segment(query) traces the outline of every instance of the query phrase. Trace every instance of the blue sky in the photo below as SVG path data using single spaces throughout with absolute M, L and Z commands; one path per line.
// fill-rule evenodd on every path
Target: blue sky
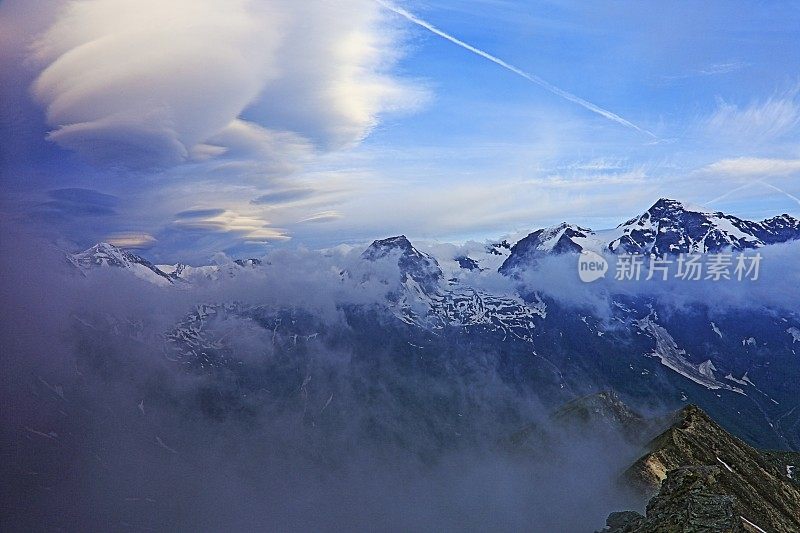
M 325 246 L 404 233 L 413 238 L 456 240 L 488 238 L 567 220 L 597 229 L 612 226 L 643 211 L 661 195 L 703 204 L 752 219 L 786 212 L 800 216 L 800 2 L 633 2 L 407 1 L 394 4 L 453 36 L 653 133 L 656 139 L 594 113 L 412 23 L 371 0 L 248 1 L 180 0 L 166 4 L 152 0 L 46 1 L 33 8 L 28 1 L 6 0 L 0 7 L 0 66 L 7 81 L 2 87 L 2 220 L 26 225 L 80 247 L 102 239 L 147 249 L 146 255 L 160 261 L 202 261 L 221 249 L 235 255 L 257 253 L 273 246 Z

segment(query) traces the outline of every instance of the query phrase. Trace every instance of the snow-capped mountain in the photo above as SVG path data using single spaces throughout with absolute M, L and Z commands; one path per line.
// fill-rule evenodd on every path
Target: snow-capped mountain
M 796 388 L 790 384 L 800 378 L 797 345 L 800 317 L 792 309 L 738 309 L 715 314 L 702 306 L 670 314 L 668 305 L 653 298 L 610 295 L 608 317 L 594 317 L 594 310 L 571 307 L 550 295 L 519 291 L 488 264 L 504 259 L 501 274 L 534 265 L 538 258 L 551 254 L 575 253 L 581 250 L 659 252 L 666 250 L 714 251 L 729 246 L 734 249 L 758 247 L 797 238 L 797 220 L 785 215 L 762 222 L 750 222 L 661 199 L 646 213 L 611 230 L 599 233 L 567 223 L 534 232 L 512 246 L 510 242 L 417 248 L 404 235 L 378 240 L 366 247 L 356 264 L 343 268 L 338 290 L 365 292 L 354 301 L 373 302 L 368 305 L 343 304 L 341 309 L 356 342 L 391 343 L 398 356 L 440 355 L 455 350 L 478 351 L 499 357 L 516 386 L 531 386 L 559 402 L 589 391 L 592 383 L 643 398 L 654 396 L 676 405 L 688 400 L 697 402 L 745 434 L 769 446 L 800 446 L 800 411 L 796 411 Z M 300 309 L 220 301 L 201 306 L 164 335 L 178 360 L 199 371 L 223 367 L 246 373 L 251 362 L 243 361 L 236 351 L 238 339 L 267 340 L 271 347 L 289 350 L 306 349 L 329 338 L 321 319 Z M 251 269 L 269 268 L 255 259 L 201 267 L 178 265 L 157 267 L 135 255 L 102 243 L 70 259 L 85 272 L 100 267 L 124 268 L 154 283 L 192 288 L 194 280 L 213 281 Z M 375 292 L 375 279 L 385 286 L 385 293 Z
M 456 255 L 441 256 L 418 249 L 403 235 L 376 240 L 362 253 L 362 259 L 375 263 L 395 254 L 401 281 L 407 288 L 414 283 L 426 294 L 434 294 L 447 278 L 453 281 L 463 272 L 498 271 L 506 275 L 517 269 L 534 267 L 539 258 L 554 254 L 577 253 L 587 250 L 603 253 L 649 254 L 664 255 L 684 253 L 713 253 L 726 250 L 739 251 L 800 239 L 800 220 L 785 214 L 757 222 L 740 219 L 734 216 L 673 200 L 662 198 L 641 215 L 624 222 L 614 229 L 597 231 L 564 222 L 558 225 L 534 231 L 513 244 L 507 240 L 474 246 Z M 101 243 L 85 251 L 70 257 L 70 261 L 84 269 L 90 266 L 114 266 L 127 268 L 140 277 L 161 285 L 177 281 L 215 280 L 223 276 L 234 276 L 242 270 L 263 267 L 262 259 L 238 259 L 224 264 L 195 266 L 178 263 L 170 265 L 155 265 L 133 253 L 121 250 L 107 243 Z
M 109 267 L 124 269 L 141 279 L 162 286 L 172 285 L 176 282 L 190 282 L 203 279 L 208 280 L 217 280 L 224 276 L 233 277 L 243 270 L 260 268 L 264 263 L 259 259 L 239 259 L 221 264 L 197 266 L 192 266 L 181 263 L 156 265 L 138 255 L 105 242 L 101 242 L 82 252 L 74 254 L 67 254 L 68 262 L 85 273 L 89 273 L 92 269 Z
M 727 250 L 740 251 L 800 239 L 800 220 L 785 214 L 758 222 L 745 220 L 730 215 L 670 199 L 662 198 L 640 216 L 631 219 L 613 229 L 597 231 L 566 223 L 535 231 L 515 244 L 508 257 L 500 268 L 502 273 L 534 265 L 537 258 L 550 254 L 578 253 L 584 250 L 618 253 L 667 255 L 685 253 L 714 253 Z
M 172 265 L 166 264 L 161 264 L 157 265 L 158 268 L 174 279 L 185 281 L 189 281 L 200 278 L 215 279 L 219 269 L 217 265 L 208 265 L 196 267 L 181 263 L 177 263 Z
M 392 311 L 405 323 L 432 329 L 441 329 L 447 327 L 479 327 L 529 339 L 535 317 L 545 317 L 546 307 L 541 300 L 528 304 L 513 295 L 495 295 L 470 287 L 460 286 L 456 281 L 449 285 L 444 283 L 444 276 L 438 262 L 430 255 L 416 249 L 406 237 L 401 235 L 373 242 L 362 254 L 362 259 L 369 262 L 389 261 L 392 267 L 396 266 L 400 282 L 400 290 L 391 294 L 390 298 Z M 474 260 L 467 267 L 479 268 Z
M 396 256 L 402 283 L 407 283 L 412 280 L 418 284 L 428 293 L 435 292 L 437 288 L 444 278 L 442 271 L 437 261 L 431 256 L 416 249 L 404 235 L 374 241 L 362 254 L 363 259 L 373 262 Z
M 71 263 L 84 272 L 97 267 L 111 267 L 125 269 L 137 277 L 158 285 L 171 285 L 174 281 L 169 275 L 145 259 L 128 251 L 122 250 L 108 243 L 102 242 L 82 252 L 68 256 Z
M 512 247 L 509 255 L 499 269 L 500 273 L 507 273 L 517 268 L 534 263 L 538 257 L 550 254 L 559 254 L 571 252 L 579 253 L 586 247 L 588 239 L 596 235 L 591 230 L 563 222 L 556 226 L 537 230 L 519 241 Z
M 243 269 L 254 269 L 264 265 L 260 259 L 251 258 L 249 259 L 239 259 L 223 264 L 214 265 L 192 266 L 181 263 L 171 264 L 157 265 L 157 268 L 164 272 L 173 279 L 188 282 L 196 281 L 201 279 L 210 280 L 216 280 L 223 276 L 233 277 Z
M 643 214 L 620 225 L 617 229 L 621 235 L 608 243 L 608 250 L 630 253 L 652 253 L 658 255 L 685 253 L 711 253 L 726 250 L 738 250 L 750 249 L 800 238 L 800 221 L 786 214 L 758 222 L 744 220 L 737 217 L 672 200 L 662 198 Z

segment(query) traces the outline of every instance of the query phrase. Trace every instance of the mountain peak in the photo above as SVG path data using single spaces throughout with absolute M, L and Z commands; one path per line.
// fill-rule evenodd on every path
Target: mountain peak
M 561 224 L 537 230 L 515 244 L 511 249 L 511 253 L 498 270 L 502 273 L 507 274 L 513 271 L 536 263 L 537 259 L 546 255 L 556 255 L 566 253 L 580 253 L 583 248 L 580 243 L 594 233 L 589 229 L 563 222 Z
M 100 242 L 83 251 L 69 256 L 72 263 L 78 268 L 84 271 L 100 267 L 110 267 L 126 269 L 132 272 L 138 277 L 157 284 L 163 285 L 172 284 L 172 278 L 147 260 L 131 252 L 124 250 L 106 242 Z
M 130 262 L 134 262 L 139 259 L 136 255 L 110 244 L 106 242 L 99 242 L 91 247 L 72 256 L 78 263 L 84 266 L 88 266 L 92 264 L 97 265 L 124 266 Z
M 394 250 L 400 250 L 409 252 L 416 251 L 416 250 L 405 235 L 399 235 L 397 236 L 374 240 L 364 253 L 365 255 L 369 255 L 371 259 L 382 257 Z
M 673 199 L 662 197 L 657 200 L 647 211 L 647 213 L 656 214 L 662 214 L 687 212 L 709 214 L 714 213 L 714 211 L 700 205 L 690 203 Z
M 699 206 L 667 198 L 660 198 L 644 213 L 619 225 L 615 231 L 616 237 L 608 245 L 608 249 L 614 252 L 641 254 L 672 255 L 683 253 L 716 253 L 726 250 L 739 251 L 800 238 L 800 223 L 790 217 L 777 217 L 759 222 L 750 221 Z
M 427 291 L 434 291 L 444 276 L 438 263 L 434 258 L 416 249 L 404 235 L 376 240 L 362 253 L 362 258 L 369 261 L 377 261 L 393 254 L 398 254 L 398 265 L 401 275 L 401 279 L 404 283 L 410 278 L 417 282 Z

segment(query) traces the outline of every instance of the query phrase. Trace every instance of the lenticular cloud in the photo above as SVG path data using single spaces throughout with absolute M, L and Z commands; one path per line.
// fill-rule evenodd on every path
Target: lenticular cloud
M 364 0 L 337 1 L 335 17 L 330 18 L 332 6 L 320 0 L 309 2 L 228 0 L 76 0 L 57 4 L 55 22 L 31 44 L 32 58 L 41 70 L 32 87 L 34 96 L 44 109 L 52 141 L 96 161 L 142 167 L 163 166 L 225 154 L 230 147 L 206 142 L 245 119 L 258 127 L 288 134 L 296 147 L 298 136 L 326 149 L 360 140 L 374 124 L 379 113 L 413 101 L 413 91 L 384 72 L 397 55 L 397 43 L 378 28 L 382 22 L 374 3 Z M 279 147 L 253 147 L 252 158 L 281 151 Z M 363 48 L 350 46 L 354 41 L 374 44 Z
M 61 18 L 34 44 L 36 57 L 46 65 L 33 86 L 35 97 L 45 106 L 48 123 L 56 128 L 50 135 L 51 139 L 65 147 L 92 154 L 96 157 L 123 158 L 147 165 L 173 163 L 186 159 L 192 147 L 226 126 L 259 92 L 270 76 L 270 55 L 275 52 L 278 37 L 275 32 L 261 31 L 269 19 L 267 12 L 255 18 L 243 1 L 183 0 L 164 2 L 157 0 L 90 0 L 68 3 Z

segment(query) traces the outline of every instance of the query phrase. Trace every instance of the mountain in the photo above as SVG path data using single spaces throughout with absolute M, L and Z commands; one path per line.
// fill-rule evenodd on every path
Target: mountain
M 263 261 L 259 259 L 252 258 L 248 259 L 237 259 L 226 264 L 216 265 L 191 266 L 182 263 L 159 265 L 156 267 L 175 280 L 189 282 L 202 279 L 209 280 L 217 280 L 222 276 L 233 277 L 243 269 L 254 269 L 263 266 Z
M 740 251 L 788 241 L 800 238 L 800 220 L 786 214 L 758 222 L 744 220 L 733 216 L 673 200 L 662 198 L 643 214 L 622 224 L 616 229 L 623 234 L 609 242 L 608 249 L 615 252 L 652 254 L 661 255 L 684 253 L 712 253 L 727 250 Z
M 611 253 L 666 255 L 684 253 L 714 253 L 727 250 L 741 251 L 800 239 L 800 219 L 784 214 L 758 222 L 745 220 L 730 215 L 662 197 L 641 215 L 624 222 L 614 229 L 597 231 L 564 222 L 558 225 L 534 231 L 512 245 L 508 240 L 488 243 L 480 250 L 449 257 L 436 257 L 417 248 L 403 235 L 376 240 L 363 252 L 362 258 L 373 263 L 395 254 L 402 284 L 415 283 L 425 292 L 435 292 L 445 278 L 442 266 L 447 262 L 447 278 L 458 278 L 458 272 L 497 270 L 507 276 L 520 269 L 535 268 L 536 261 L 546 256 L 580 252 L 586 250 Z M 153 265 L 141 257 L 103 242 L 76 256 L 85 264 L 101 265 L 107 256 L 108 264 L 116 266 L 139 264 L 154 273 L 154 277 L 139 269 L 139 276 L 163 285 L 165 275 L 170 282 L 178 280 L 217 279 L 221 275 L 235 276 L 239 268 L 256 268 L 264 264 L 258 259 L 237 259 L 228 265 L 189 266 L 181 263 L 169 265 Z M 84 259 L 96 255 L 96 260 Z
M 71 263 L 84 272 L 100 267 L 109 267 L 125 269 L 137 277 L 155 284 L 164 286 L 173 284 L 173 278 L 145 259 L 128 251 L 122 250 L 110 244 L 102 242 L 82 252 L 68 256 Z
M 695 405 L 688 405 L 673 416 L 670 426 L 647 445 L 645 454 L 625 472 L 622 479 L 645 494 L 654 495 L 648 504 L 646 516 L 633 512 L 614 513 L 609 518 L 606 533 L 692 532 L 697 531 L 722 532 L 747 532 L 772 531 L 786 533 L 800 531 L 800 486 L 793 483 L 790 468 L 777 466 L 774 454 L 755 449 L 729 433 Z
M 157 268 L 168 275 L 171 279 L 183 281 L 190 281 L 198 279 L 217 279 L 219 268 L 217 265 L 207 265 L 196 267 L 181 263 L 171 264 L 158 264 Z
M 767 451 L 754 448 L 732 435 L 697 406 L 690 404 L 671 414 L 646 417 L 629 407 L 616 392 L 610 390 L 591 394 L 572 400 L 554 410 L 545 421 L 527 426 L 500 443 L 510 452 L 548 460 L 559 456 L 559 449 L 580 445 L 590 447 L 592 442 L 632 446 L 639 450 L 637 459 L 622 465 L 623 470 L 617 480 L 621 492 L 632 496 L 631 503 L 648 501 L 645 515 L 635 511 L 614 512 L 608 516 L 607 527 L 598 533 L 757 533 L 767 531 L 786 533 L 800 531 L 800 485 L 793 475 L 794 466 L 800 462 L 800 453 Z M 622 441 L 612 439 L 614 435 L 625 437 Z
M 374 241 L 362 254 L 362 258 L 370 262 L 374 262 L 388 258 L 395 259 L 399 269 L 401 282 L 405 284 L 411 280 L 416 283 L 427 292 L 435 292 L 437 288 L 444 278 L 442 271 L 437 261 L 431 256 L 416 249 L 404 235 Z
M 590 435 L 594 438 L 609 442 L 620 442 L 627 446 L 641 447 L 660 430 L 661 421 L 648 419 L 628 406 L 614 390 L 607 390 L 582 396 L 568 401 L 551 412 L 545 423 L 532 423 L 515 432 L 506 440 L 502 442 L 509 451 L 516 453 L 522 452 L 539 456 L 545 453 L 556 454 L 559 447 L 570 441 Z
M 535 231 L 515 244 L 499 271 L 506 274 L 518 269 L 533 266 L 537 258 L 551 254 L 578 253 L 584 250 L 615 253 L 669 255 L 684 253 L 715 253 L 727 250 L 740 251 L 800 239 L 800 220 L 785 214 L 758 222 L 745 220 L 730 215 L 670 199 L 662 198 L 641 215 L 624 222 L 614 229 L 597 231 L 565 223 Z
M 107 455 L 163 459 L 157 476 L 140 476 L 136 462 L 106 473 L 110 498 L 150 506 L 149 498 L 170 512 L 175 486 L 161 481 L 204 470 L 208 440 L 180 429 L 193 420 L 216 435 L 246 436 L 252 430 L 258 458 L 274 445 L 298 449 L 315 464 L 341 466 L 363 449 L 372 476 L 372 457 L 405 458 L 435 468 L 450 451 L 466 450 L 470 465 L 478 455 L 490 457 L 489 477 L 442 483 L 443 492 L 465 499 L 453 486 L 477 485 L 501 496 L 526 494 L 525 508 L 541 505 L 555 519 L 542 530 L 576 530 L 576 514 L 586 529 L 598 527 L 610 509 L 637 509 L 609 516 L 607 531 L 797 531 L 791 511 L 797 504 L 800 432 L 797 385 L 800 381 L 800 314 L 795 306 L 771 307 L 766 301 L 720 304 L 722 297 L 690 298 L 678 307 L 655 292 L 602 293 L 588 302 L 558 291 L 589 288 L 579 283 L 536 293 L 496 271 L 500 260 L 509 260 L 508 271 L 526 267 L 553 253 L 572 254 L 592 246 L 604 251 L 627 230 L 603 233 L 563 224 L 511 243 L 449 245 L 413 243 L 404 235 L 373 241 L 363 252 L 274 254 L 273 261 L 240 260 L 209 266 L 159 265 L 104 243 L 68 258 L 86 274 L 115 269 L 182 291 L 164 290 L 169 312 L 150 316 L 132 308 L 87 301 L 68 316 L 76 362 L 66 369 L 74 388 L 44 373 L 32 374 L 31 403 L 41 402 L 42 419 L 19 424 L 14 439 L 29 456 L 17 475 L 36 490 L 16 492 L 33 507 L 52 499 L 52 479 L 83 479 L 62 472 L 69 460 L 74 450 L 88 450 L 90 461 L 106 461 Z M 72 423 L 72 414 L 113 432 L 97 446 L 86 446 L 86 427 Z M 100 400 L 97 410 L 83 411 L 77 391 Z M 40 463 L 44 447 L 59 451 L 51 467 Z M 108 399 L 116 390 L 129 391 L 110 409 Z M 117 380 L 96 392 L 97 375 Z M 316 493 L 347 493 L 352 483 Z M 240 277 L 229 292 L 223 283 L 228 275 Z M 273 460 L 270 456 L 256 468 L 249 462 L 243 468 L 258 471 Z M 613 490 L 618 478 L 633 495 Z M 677 415 L 648 417 L 641 413 L 667 411 Z M 307 471 L 290 461 L 288 468 L 303 475 Z M 786 237 L 777 230 L 760 241 Z M 298 259 L 305 261 L 302 269 L 287 270 Z M 791 230 L 790 220 L 777 216 L 779 223 Z M 507 474 L 496 475 L 495 458 Z M 512 470 L 522 481 L 506 482 Z M 282 284 L 305 293 L 282 291 Z M 553 491 L 552 500 L 536 498 Z M 269 472 L 279 480 L 285 471 Z M 475 498 L 482 510 L 487 499 Z
M 800 449 L 800 414 L 795 383 L 800 381 L 800 332 L 800 313 L 795 309 L 745 305 L 719 308 L 713 301 L 687 304 L 677 314 L 671 305 L 655 296 L 604 294 L 604 310 L 566 302 L 555 294 L 527 293 L 486 267 L 485 257 L 471 257 L 479 266 L 456 277 L 450 275 L 465 247 L 445 247 L 445 258 L 440 260 L 402 235 L 374 241 L 361 253 L 361 259 L 347 268 L 332 291 L 364 291 L 353 300 L 373 303 L 339 306 L 346 325 L 363 338 L 394 335 L 398 343 L 416 352 L 420 336 L 435 335 L 426 341 L 426 349 L 444 353 L 459 345 L 465 354 L 498 360 L 513 387 L 529 388 L 544 396 L 550 408 L 600 389 L 612 389 L 643 404 L 657 398 L 660 405 L 676 409 L 689 402 L 699 405 L 748 444 L 784 450 Z M 247 305 L 226 300 L 206 302 L 163 332 L 181 359 L 197 360 L 197 368 L 214 368 L 226 360 L 246 373 L 251 361 L 236 361 L 230 346 L 241 338 L 272 339 L 277 315 L 292 344 L 308 337 L 333 341 L 335 335 L 320 328 L 315 317 L 289 318 L 296 308 L 270 308 L 255 301 Z M 250 260 L 203 267 L 165 266 L 150 268 L 145 260 L 107 245 L 101 245 L 70 259 L 86 271 L 103 265 L 122 266 L 159 284 L 174 283 L 189 290 L 194 280 L 215 280 L 242 272 L 247 268 L 268 270 L 269 265 Z M 540 231 L 512 246 L 506 241 L 484 247 L 472 243 L 470 249 L 491 258 L 516 257 L 520 268 L 540 253 L 573 253 L 575 246 L 593 246 L 599 234 L 576 226 L 560 225 L 558 231 Z M 367 309 L 382 316 L 364 319 Z M 227 329 L 230 325 L 242 329 L 233 336 Z M 379 280 L 386 286 L 364 283 L 369 280 Z
M 555 422 L 562 425 L 567 424 L 576 425 L 585 427 L 590 424 L 595 426 L 599 425 L 611 431 L 625 435 L 631 442 L 635 442 L 645 436 L 651 430 L 652 422 L 626 405 L 615 391 L 610 390 L 585 396 L 568 402 L 553 413 L 552 418 Z
M 537 258 L 550 254 L 575 253 L 580 253 L 586 244 L 586 240 L 595 235 L 591 230 L 568 224 L 565 222 L 556 226 L 535 231 L 519 241 L 512 247 L 509 255 L 499 269 L 500 273 L 507 273 L 524 266 L 534 264 Z

